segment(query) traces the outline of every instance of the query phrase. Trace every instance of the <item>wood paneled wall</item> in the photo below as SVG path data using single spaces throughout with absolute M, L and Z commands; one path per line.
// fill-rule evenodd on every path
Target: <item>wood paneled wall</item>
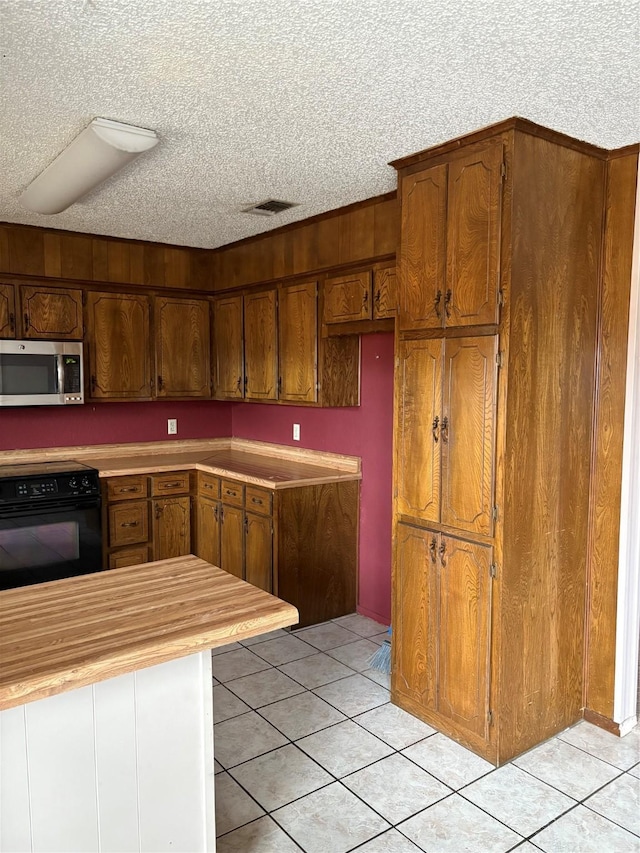
M 50 279 L 210 291 L 218 291 L 332 268 L 395 254 L 399 227 L 395 192 L 323 214 L 216 250 L 199 249 L 92 235 L 14 224 L 0 224 L 0 273 Z
M 214 250 L 212 254 L 214 289 L 221 290 L 240 287 L 259 282 L 265 282 L 376 259 L 395 254 L 399 236 L 399 210 L 395 192 L 393 192 L 291 225 L 266 234 Z
M 616 633 L 617 587 L 619 547 L 621 483 L 629 310 L 638 156 L 637 147 L 632 153 L 612 158 L 607 165 L 607 182 L 605 206 L 605 223 L 598 328 L 595 417 L 593 435 L 588 583 L 588 601 L 585 662 L 586 708 L 607 719 L 613 716 Z

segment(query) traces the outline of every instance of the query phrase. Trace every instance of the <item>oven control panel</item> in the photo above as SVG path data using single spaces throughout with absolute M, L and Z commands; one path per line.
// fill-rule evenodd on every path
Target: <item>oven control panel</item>
M 100 492 L 98 473 L 92 469 L 87 471 L 58 474 L 51 476 L 32 476 L 0 479 L 0 505 L 33 501 L 44 498 L 65 498 L 98 496 Z

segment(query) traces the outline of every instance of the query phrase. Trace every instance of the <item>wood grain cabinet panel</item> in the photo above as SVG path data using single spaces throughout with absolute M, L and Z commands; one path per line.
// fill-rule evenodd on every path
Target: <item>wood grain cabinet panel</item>
M 444 350 L 443 340 L 402 341 L 398 346 L 398 362 L 396 383 L 398 399 L 397 430 L 396 450 L 397 454 L 397 508 L 399 513 L 427 521 L 439 521 L 440 513 L 441 462 L 440 437 L 440 422 L 442 415 L 443 354 Z
M 245 380 L 245 395 L 246 399 L 267 400 L 276 400 L 278 379 L 277 312 L 277 291 L 273 289 L 245 295 L 244 300 Z
M 279 293 L 278 327 L 279 347 L 279 384 L 278 393 L 279 399 L 294 402 L 315 402 L 317 398 L 317 368 L 318 346 L 317 305 L 317 283 L 315 281 L 280 288 Z
M 220 531 L 220 567 L 231 574 L 244 580 L 244 512 L 242 508 L 224 504 L 222 508 L 222 520 Z
M 109 554 L 108 559 L 108 568 L 111 569 L 121 568 L 143 564 L 149 561 L 149 548 L 145 545 L 141 545 L 136 547 L 124 548 Z
M 242 399 L 244 395 L 244 342 L 243 319 L 243 295 L 215 298 L 213 302 L 213 394 L 216 399 Z
M 245 580 L 250 583 L 268 592 L 272 592 L 273 588 L 273 523 L 271 517 L 256 514 L 252 512 L 246 512 L 244 521 L 245 529 Z
M 172 557 L 181 556 L 191 553 L 191 537 L 190 498 L 185 496 L 156 499 L 152 501 L 153 556 L 154 560 L 160 560 Z
M 406 330 L 418 328 L 440 328 L 444 321 L 444 308 L 443 301 L 446 288 L 446 215 L 447 193 L 447 164 L 441 164 L 401 178 L 399 187 L 402 202 L 401 215 L 401 232 L 399 260 L 399 330 Z
M 108 512 L 108 544 L 109 548 L 115 548 L 147 542 L 149 536 L 148 513 L 148 506 L 147 501 L 127 501 L 122 503 L 110 506 Z
M 190 474 L 187 470 L 154 475 L 151 478 L 151 494 L 153 497 L 188 493 L 190 488 Z
M 371 271 L 364 271 L 326 279 L 323 288 L 324 301 L 323 314 L 323 322 L 329 324 L 372 319 L 371 278 Z
M 188 397 L 207 398 L 211 396 L 210 333 L 210 305 L 206 300 L 163 297 L 154 298 L 155 318 L 156 397 Z
M 78 289 L 51 288 L 43 286 L 20 285 L 23 333 L 24 338 L 64 340 L 83 340 L 83 320 L 82 291 Z
M 107 482 L 106 487 L 107 500 L 110 502 L 139 499 L 143 497 L 147 497 L 148 492 L 147 477 L 143 475 L 136 475 L 134 476 L 127 476 L 110 478 Z
M 452 720 L 455 725 L 484 741 L 488 737 L 489 716 L 491 587 L 491 547 L 481 545 L 442 535 L 437 541 L 438 592 L 437 645 L 438 667 L 438 712 Z
M 0 338 L 14 338 L 16 333 L 15 310 L 15 293 L 13 285 L 7 284 L 0 284 Z
M 437 629 L 437 578 L 435 545 L 430 547 L 430 543 L 436 541 L 436 534 L 400 523 L 397 530 L 392 621 L 393 628 L 392 645 L 394 684 L 394 691 L 426 708 L 436 709 L 437 669 L 436 645 L 431 640 Z
M 492 533 L 493 472 L 497 363 L 497 336 L 471 338 L 455 338 L 447 340 L 445 346 L 444 387 L 442 417 L 439 434 L 442 457 L 442 480 L 441 519 L 443 524 L 459 529 L 488 535 Z
M 374 269 L 373 294 L 373 320 L 396 317 L 397 312 L 397 283 L 396 266 Z
M 447 252 L 447 288 L 444 297 L 445 325 L 463 326 L 495 323 L 497 319 L 499 281 L 503 147 L 500 140 L 451 161 L 448 176 Z
M 220 542 L 221 514 L 221 505 L 219 501 L 206 498 L 201 493 L 197 501 L 196 518 L 196 545 L 195 554 L 215 566 L 221 566 Z
M 146 296 L 133 294 L 90 292 L 87 298 L 87 328 L 89 363 L 87 372 L 90 377 L 89 397 L 93 399 L 124 398 L 151 399 L 150 324 L 150 299 Z

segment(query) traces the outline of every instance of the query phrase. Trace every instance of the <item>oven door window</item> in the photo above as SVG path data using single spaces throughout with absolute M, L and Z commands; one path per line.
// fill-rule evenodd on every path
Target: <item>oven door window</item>
M 29 510 L 7 514 L 0 513 L 0 589 L 6 589 L 99 571 L 102 567 L 102 555 L 99 499 L 90 505 L 78 506 L 69 509 L 57 508 Z
M 77 521 L 61 521 L 57 522 L 47 522 L 6 530 L 0 530 L 0 569 L 28 568 L 37 568 L 56 565 L 60 563 L 77 561 L 80 556 L 80 529 Z
M 0 394 L 7 395 L 49 395 L 59 393 L 58 372 L 57 368 L 58 362 L 57 356 L 49 354 L 16 354 L 2 353 L 0 357 Z

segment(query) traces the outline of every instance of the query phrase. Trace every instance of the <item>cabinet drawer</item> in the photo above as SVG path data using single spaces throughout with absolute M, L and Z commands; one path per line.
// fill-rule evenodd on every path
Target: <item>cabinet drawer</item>
M 259 487 L 251 485 L 246 485 L 246 496 L 245 505 L 247 510 L 260 514 L 271 515 L 272 509 L 272 494 L 269 490 Z
M 243 485 L 235 481 L 222 479 L 221 484 L 221 498 L 224 503 L 239 507 L 243 507 Z
M 198 477 L 198 495 L 212 499 L 216 499 L 220 497 L 220 479 L 213 475 L 202 472 L 199 472 Z
M 177 472 L 157 475 L 152 475 L 152 496 L 174 495 L 188 493 L 190 488 L 190 477 L 189 472 Z
M 109 548 L 147 542 L 148 538 L 148 501 L 139 501 L 114 505 L 108 508 L 109 526 Z
M 107 480 L 107 496 L 109 501 L 113 501 L 130 500 L 147 496 L 147 478 L 142 474 L 137 476 L 118 477 Z
M 147 545 L 123 549 L 110 554 L 108 558 L 108 567 L 111 569 L 133 566 L 148 562 L 149 558 Z

